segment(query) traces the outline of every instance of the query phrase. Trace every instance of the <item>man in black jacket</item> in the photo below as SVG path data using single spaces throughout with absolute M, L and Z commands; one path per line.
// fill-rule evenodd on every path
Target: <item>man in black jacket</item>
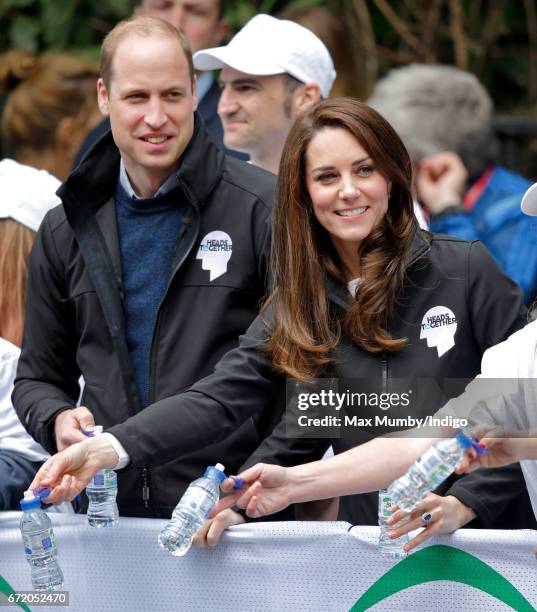
M 226 0 L 142 0 L 135 12 L 140 15 L 159 18 L 163 19 L 182 31 L 188 40 L 192 53 L 204 48 L 216 46 L 222 43 L 228 33 L 229 25 L 225 17 Z M 207 131 L 214 142 L 220 149 L 241 159 L 247 159 L 246 155 L 225 149 L 223 142 L 223 128 L 217 112 L 217 108 L 220 95 L 220 88 L 212 73 L 206 72 L 197 74 L 198 110 L 204 121 Z M 76 156 L 75 167 L 82 160 L 89 150 L 104 134 L 110 130 L 110 120 L 106 118 L 88 134 Z
M 95 422 L 106 427 L 122 422 L 155 401 L 176 394 L 211 372 L 221 356 L 237 344 L 238 338 L 254 318 L 265 289 L 274 175 L 222 155 L 207 135 L 196 111 L 197 100 L 192 61 L 185 38 L 175 28 L 160 20 L 140 16 L 117 25 L 103 43 L 98 98 L 101 111 L 111 119 L 112 133 L 102 139 L 58 191 L 64 205 L 48 214 L 39 232 L 30 263 L 25 335 L 13 398 L 16 411 L 29 432 L 52 453 L 85 438 L 82 432 Z M 236 470 L 260 442 L 260 431 L 270 431 L 272 423 L 248 420 L 226 440 L 154 469 L 139 468 L 119 475 L 119 509 L 125 515 L 168 517 L 187 484 L 208 465 L 225 458 L 227 468 Z M 81 373 L 86 383 L 80 406 L 76 408 Z

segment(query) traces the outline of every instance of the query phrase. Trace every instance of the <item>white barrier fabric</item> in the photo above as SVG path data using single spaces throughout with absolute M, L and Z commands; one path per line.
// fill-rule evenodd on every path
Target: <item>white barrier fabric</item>
M 174 558 L 157 546 L 157 534 L 166 522 L 161 520 L 122 518 L 116 527 L 100 530 L 89 528 L 84 516 L 51 514 L 59 551 L 59 561 L 65 577 L 65 590 L 69 591 L 70 603 L 68 610 L 85 612 L 144 611 L 234 611 L 310 611 L 381 610 L 410 612 L 535 610 L 537 605 L 537 562 L 534 556 L 537 532 L 528 530 L 499 531 L 461 530 L 453 535 L 433 538 L 429 544 L 399 563 L 382 558 L 376 551 L 378 527 L 354 527 L 342 522 L 315 523 L 311 522 L 259 523 L 234 527 L 226 533 L 220 545 L 213 549 L 193 549 L 184 557 Z M 0 608 L 8 585 L 15 591 L 31 590 L 30 571 L 24 557 L 19 528 L 20 513 L 0 513 L 0 586 Z M 61 608 L 29 606 L 33 610 L 61 610 Z

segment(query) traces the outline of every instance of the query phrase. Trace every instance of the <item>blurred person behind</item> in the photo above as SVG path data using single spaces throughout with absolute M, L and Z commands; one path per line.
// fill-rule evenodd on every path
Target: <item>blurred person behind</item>
M 427 200 L 420 188 L 437 182 L 443 197 L 428 201 L 430 231 L 448 234 L 468 240 L 477 239 L 482 241 L 505 272 L 522 287 L 527 304 L 537 295 L 537 251 L 534 247 L 535 221 L 523 215 L 520 209 L 520 202 L 531 182 L 515 172 L 498 165 L 498 150 L 492 127 L 493 102 L 485 88 L 474 75 L 451 66 L 413 64 L 392 71 L 376 85 L 369 103 L 393 125 L 405 144 L 416 166 L 416 184 L 419 200 Z M 449 182 L 447 172 L 453 168 L 453 158 L 436 157 L 442 153 L 454 154 L 460 158 L 465 174 L 462 186 Z
M 72 165 L 77 150 L 88 131 L 96 124 L 100 117 L 97 105 L 96 93 L 97 67 L 83 60 L 65 54 L 47 54 L 36 56 L 20 50 L 12 50 L 0 56 L 0 89 L 6 96 L 1 122 L 2 154 L 23 164 L 46 170 L 62 181 L 66 178 Z
M 61 183 L 49 173 L 19 164 L 13 160 L 5 159 L 0 162 L 0 187 L 2 194 L 0 201 L 0 510 L 15 510 L 19 508 L 19 502 L 42 461 L 48 457 L 48 453 L 28 435 L 17 416 L 11 402 L 11 396 L 22 337 L 28 261 L 35 234 L 42 219 L 48 210 L 61 202 L 54 194 Z

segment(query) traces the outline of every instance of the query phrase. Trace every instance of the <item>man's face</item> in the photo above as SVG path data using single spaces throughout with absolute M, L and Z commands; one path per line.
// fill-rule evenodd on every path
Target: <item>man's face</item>
M 295 117 L 288 99 L 292 96 L 286 89 L 282 75 L 256 76 L 243 73 L 225 65 L 220 74 L 221 95 L 217 109 L 224 128 L 224 142 L 226 147 L 253 155 L 259 150 L 281 145 L 285 140 Z
M 221 43 L 227 32 L 227 21 L 219 16 L 219 0 L 142 0 L 139 11 L 142 15 L 161 18 L 170 23 L 182 31 L 188 40 L 193 53 L 199 50 L 217 46 Z
M 129 177 L 139 195 L 147 196 L 147 187 L 156 190 L 172 171 L 192 136 L 197 99 L 193 91 L 187 60 L 178 41 L 165 37 L 131 35 L 119 43 L 112 61 L 111 81 L 107 90 L 101 78 L 98 83 L 98 99 L 101 112 L 110 116 L 113 138 L 120 151 Z

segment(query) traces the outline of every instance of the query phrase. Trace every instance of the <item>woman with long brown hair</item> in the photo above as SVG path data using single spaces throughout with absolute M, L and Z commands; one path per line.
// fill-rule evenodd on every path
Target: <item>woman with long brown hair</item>
M 412 211 L 410 158 L 396 133 L 380 115 L 356 99 L 341 98 L 322 101 L 297 120 L 290 132 L 281 158 L 276 206 L 273 223 L 272 290 L 259 318 L 251 325 L 238 348 L 228 353 L 211 375 L 181 395 L 158 402 L 109 431 L 112 436 L 82 442 L 53 457 L 33 482 L 56 486 L 49 500 L 58 501 L 76 495 L 97 469 L 131 464 L 135 467 L 156 465 L 227 436 L 238 424 L 250 417 L 265 419 L 288 377 L 295 385 L 325 378 L 355 379 L 357 387 L 366 386 L 377 392 L 397 391 L 397 379 L 471 378 L 478 373 L 482 352 L 523 325 L 525 313 L 519 289 L 503 275 L 482 245 L 434 235 L 419 230 Z M 464 477 L 452 486 L 447 497 L 435 496 L 435 516 L 442 529 L 454 529 L 477 515 L 492 521 L 491 507 L 500 508 L 511 498 L 517 475 L 508 467 L 509 473 Z M 357 428 L 350 437 L 317 439 L 291 438 L 286 430 L 297 408 L 295 392 L 286 418 L 256 451 L 249 462 L 262 461 L 292 465 L 320 456 L 331 441 L 336 454 L 382 433 L 377 429 Z M 421 416 L 434 412 L 447 399 L 442 387 L 431 385 L 427 397 L 408 407 L 387 406 L 391 413 Z M 340 516 L 358 524 L 376 523 L 376 497 L 358 500 L 346 499 Z M 503 478 L 511 489 L 500 487 Z M 454 395 L 461 387 L 448 390 Z M 372 409 L 383 414 L 384 407 Z M 198 436 L 184 434 L 197 430 Z M 222 523 L 237 521 L 228 517 Z
M 49 454 L 26 433 L 11 404 L 11 395 L 22 338 L 28 262 L 36 231 L 47 210 L 60 202 L 54 193 L 61 183 L 45 171 L 41 171 L 19 164 L 12 160 L 0 160 L 0 510 L 18 509 L 20 500 L 37 468 Z

